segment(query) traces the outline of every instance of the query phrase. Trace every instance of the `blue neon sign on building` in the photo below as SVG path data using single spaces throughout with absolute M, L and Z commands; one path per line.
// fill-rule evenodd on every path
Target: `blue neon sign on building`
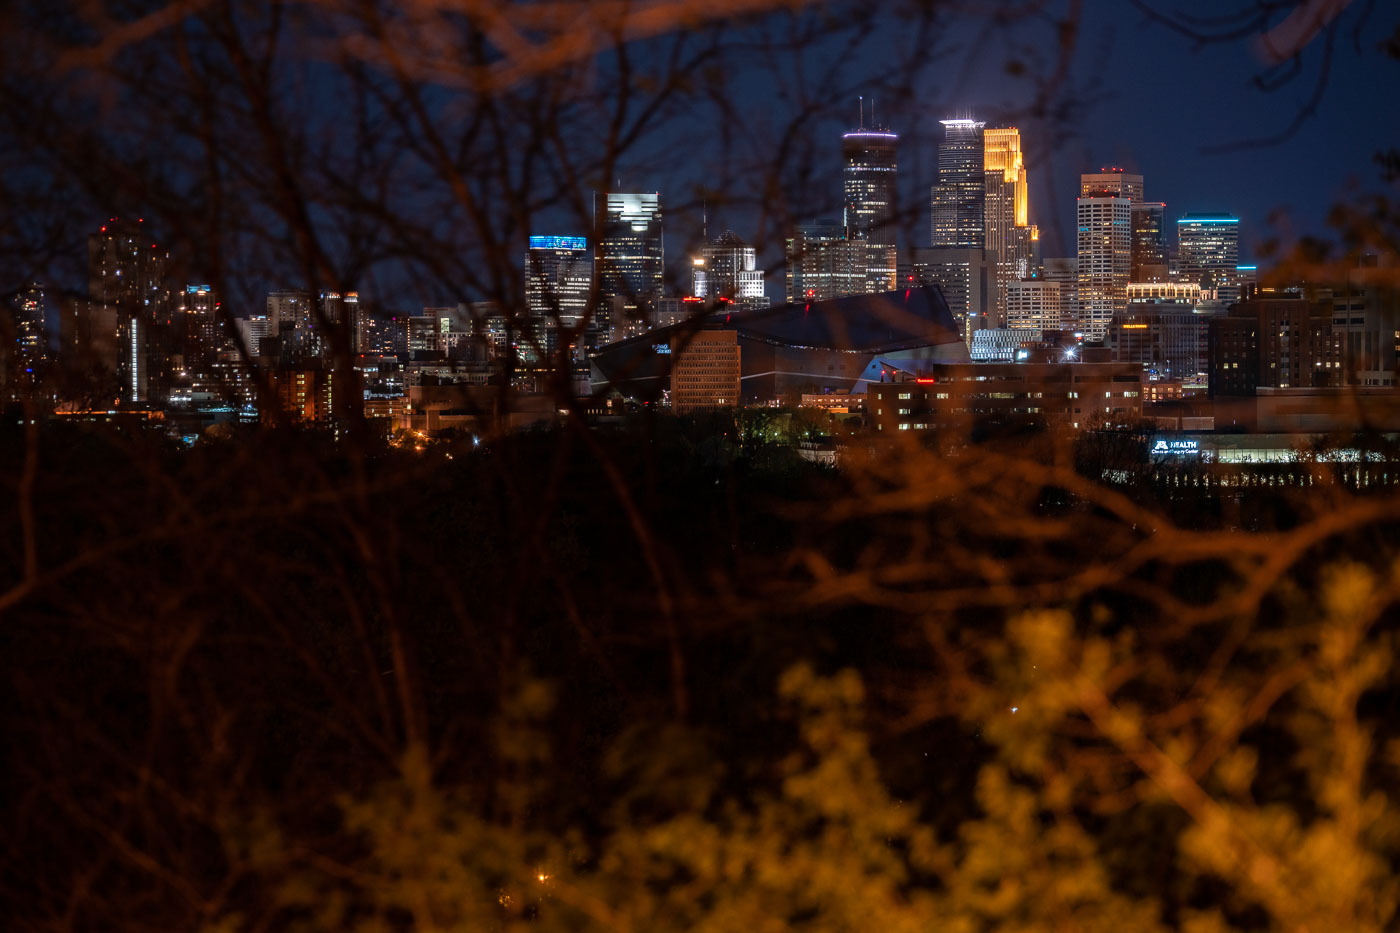
M 586 237 L 574 236 L 529 236 L 529 249 L 556 249 L 583 250 L 587 249 Z

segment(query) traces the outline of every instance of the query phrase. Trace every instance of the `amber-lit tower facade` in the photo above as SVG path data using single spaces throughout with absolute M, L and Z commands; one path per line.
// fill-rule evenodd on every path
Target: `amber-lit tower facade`
M 985 248 L 996 255 L 996 278 L 992 306 L 998 326 L 1005 325 L 1007 282 L 1024 279 L 1030 274 L 1030 262 L 1037 231 L 1029 224 L 1028 186 L 1019 130 L 1009 127 L 983 129 L 984 235 Z

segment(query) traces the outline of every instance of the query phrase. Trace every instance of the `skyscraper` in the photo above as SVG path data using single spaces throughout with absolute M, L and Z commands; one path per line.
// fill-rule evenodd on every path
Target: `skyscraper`
M 594 325 L 618 335 L 645 324 L 663 290 L 664 248 L 661 199 L 659 193 L 624 193 L 608 192 L 595 203 L 595 223 L 597 234 L 596 270 L 600 297 L 605 307 L 600 309 Z
M 1061 328 L 1072 329 L 1077 326 L 1078 306 L 1078 257 L 1048 257 L 1042 260 L 1040 278 L 1046 281 L 1059 283 L 1060 313 Z
M 351 354 L 356 352 L 359 334 L 358 294 L 354 292 L 322 291 L 314 296 L 306 290 L 283 290 L 269 293 L 266 300 L 267 336 L 277 338 L 278 353 L 286 364 L 301 363 L 311 359 L 328 360 L 336 346 L 330 329 L 343 327 L 347 328 Z
M 1111 195 L 1128 199 L 1132 202 L 1141 202 L 1144 198 L 1144 184 L 1142 175 L 1127 172 L 1119 166 L 1104 166 L 1096 173 L 1086 173 L 1081 175 L 1080 197 Z
M 312 314 L 312 306 L 309 293 L 303 290 L 283 290 L 269 293 L 266 300 L 267 336 L 291 335 L 299 328 L 308 328 Z
M 317 334 L 319 346 L 316 353 L 323 358 L 329 356 L 335 348 L 335 342 L 330 331 L 344 329 L 349 343 L 348 351 L 352 356 L 357 352 L 359 308 L 357 292 L 322 291 L 319 296 L 319 316 L 313 319 L 312 325 Z
M 978 247 L 931 247 L 913 249 L 906 281 L 919 284 L 937 285 L 954 317 L 964 341 L 970 346 L 973 332 L 993 326 L 990 316 L 993 308 L 992 295 L 995 289 L 997 272 L 993 253 Z
M 851 242 L 847 237 L 847 229 L 844 224 L 829 223 L 799 224 L 786 244 L 786 295 L 789 302 L 830 299 L 864 292 L 867 282 L 866 250 L 864 245 Z
M 48 357 L 48 338 L 45 324 L 46 302 L 43 286 L 37 283 L 31 283 L 19 290 L 10 303 L 11 320 L 0 328 L 0 335 L 6 339 L 7 345 L 0 353 L 0 371 L 5 383 L 5 394 L 18 396 L 32 390 Z
M 269 315 L 263 314 L 236 319 L 241 346 L 240 354 L 245 347 L 249 356 L 256 356 L 260 354 L 260 347 L 262 340 L 270 335 Z
M 868 292 L 886 291 L 895 288 L 897 228 L 897 135 L 883 128 L 862 129 L 844 134 L 842 142 L 844 222 L 849 240 L 864 247 L 866 274 L 862 290 Z
M 379 312 L 373 313 L 361 313 L 358 324 L 357 348 L 360 354 L 377 355 L 393 355 L 407 352 L 407 314 Z
M 938 149 L 938 183 L 931 188 L 930 245 L 934 247 L 985 248 L 984 209 L 984 149 L 982 136 L 985 123 L 971 119 L 942 120 L 945 137 Z
M 1129 285 L 1129 301 L 1124 310 L 1115 315 L 1104 338 L 1116 362 L 1134 362 L 1142 365 L 1146 381 L 1177 381 L 1202 385 L 1208 365 L 1208 334 L 1211 315 L 1196 313 L 1189 291 L 1172 298 L 1170 290 L 1154 296 L 1156 282 Z M 1177 287 L 1163 282 L 1171 290 Z
M 1387 284 L 1394 282 L 1395 268 L 1380 265 L 1380 257 L 1375 257 L 1376 265 L 1364 264 L 1348 271 L 1345 282 L 1339 282 L 1330 290 L 1333 309 L 1333 332 L 1339 340 L 1344 362 L 1342 380 L 1345 385 L 1398 386 L 1397 372 L 1400 368 L 1400 340 L 1394 336 L 1400 329 L 1400 294 Z M 1254 270 L 1246 266 L 1241 272 L 1248 274 Z
M 756 250 L 731 231 L 726 231 L 711 243 L 702 247 L 701 254 L 692 260 L 693 296 L 704 299 L 723 298 L 746 304 L 766 304 L 763 270 L 757 268 Z
M 1015 128 L 990 128 L 984 130 L 984 197 L 986 205 L 984 213 L 985 248 L 997 250 L 1002 257 L 1012 251 L 1003 245 L 1011 243 L 1010 232 L 1017 228 L 1028 228 L 1028 190 L 1019 130 Z M 1024 275 L 1027 270 L 1021 268 L 1017 274 Z
M 1203 289 L 1216 291 L 1218 299 L 1228 303 L 1240 299 L 1239 277 L 1237 270 L 1239 255 L 1239 219 L 1223 213 L 1188 213 L 1177 221 L 1179 249 L 1180 276 L 1183 281 L 1200 285 Z
M 1126 292 L 1131 270 L 1131 227 L 1132 201 L 1127 195 L 1132 191 L 1121 172 L 1082 176 L 1081 195 L 1077 202 L 1078 258 L 1078 322 L 1087 339 L 1101 340 L 1113 315 L 1126 305 Z M 1137 192 L 1141 191 L 1140 176 L 1126 176 L 1126 180 L 1138 177 Z
M 1032 248 L 1032 228 L 1028 221 L 1028 191 L 1019 130 L 1015 128 L 988 128 L 983 130 L 984 198 L 984 246 L 990 252 L 995 253 L 997 274 L 992 297 L 992 316 L 996 327 L 1005 325 L 1007 282 L 1029 277 Z
M 1168 262 L 1165 232 L 1165 203 L 1140 201 L 1132 205 L 1131 279 L 1135 282 L 1164 281 L 1168 278 Z
M 1245 297 L 1252 286 L 1257 285 L 1258 275 L 1258 266 L 1253 264 L 1235 266 L 1235 283 L 1238 289 L 1237 296 L 1241 298 Z
M 35 364 L 46 361 L 48 357 L 48 342 L 46 321 L 47 303 L 44 286 L 37 282 L 31 282 L 19 290 L 14 300 L 16 348 L 21 357 Z
M 186 371 L 195 376 L 207 376 L 220 348 L 218 312 L 219 304 L 211 286 L 204 284 L 186 285 L 181 295 L 176 320 L 177 337 L 176 342 L 183 352 Z
M 1007 310 L 1005 327 L 1016 330 L 1059 330 L 1063 327 L 1062 310 L 1061 283 L 1044 279 L 1013 280 L 1007 283 Z
M 105 337 L 93 331 L 109 327 L 114 317 L 117 349 L 115 364 L 124 401 L 147 402 L 158 396 L 165 374 L 169 295 L 164 284 L 165 253 L 151 241 L 141 219 L 134 223 L 112 219 L 89 237 L 89 293 L 87 338 L 94 341 L 105 341 Z
M 526 304 L 529 318 L 556 328 L 576 328 L 587 313 L 593 281 L 593 255 L 589 252 L 586 238 L 579 236 L 530 236 L 526 260 Z

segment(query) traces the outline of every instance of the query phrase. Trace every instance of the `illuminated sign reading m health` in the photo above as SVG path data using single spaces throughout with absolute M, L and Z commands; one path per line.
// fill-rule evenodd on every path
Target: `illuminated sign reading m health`
M 529 249 L 552 249 L 587 250 L 587 245 L 586 237 L 570 236 L 529 236 Z
M 1151 453 L 1156 454 L 1195 454 L 1200 452 L 1200 445 L 1198 440 L 1192 439 L 1170 440 L 1158 438 L 1152 448 Z

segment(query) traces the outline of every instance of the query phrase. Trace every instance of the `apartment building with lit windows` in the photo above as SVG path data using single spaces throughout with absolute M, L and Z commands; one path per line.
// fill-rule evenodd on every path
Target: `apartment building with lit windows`
M 1341 336 L 1333 332 L 1333 307 L 1331 301 L 1312 301 L 1297 293 L 1265 291 L 1232 307 L 1226 315 L 1212 317 L 1209 324 L 1210 396 L 1254 396 L 1260 387 L 1283 388 L 1337 386 L 1344 381 L 1344 358 Z

